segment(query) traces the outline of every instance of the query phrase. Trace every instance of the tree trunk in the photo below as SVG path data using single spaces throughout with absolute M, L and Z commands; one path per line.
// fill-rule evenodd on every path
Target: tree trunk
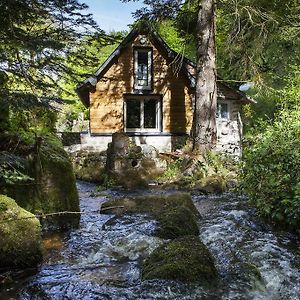
M 215 145 L 217 139 L 216 132 L 216 110 L 217 98 L 216 75 L 216 60 L 215 37 L 215 13 L 216 5 L 215 0 L 201 0 L 198 16 L 197 25 L 197 62 L 196 85 L 195 103 L 192 135 L 193 139 L 193 150 L 196 152 L 205 152 L 210 149 Z

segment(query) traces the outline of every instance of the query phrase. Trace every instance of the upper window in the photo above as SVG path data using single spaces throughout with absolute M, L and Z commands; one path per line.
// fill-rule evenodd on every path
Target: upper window
M 221 102 L 217 103 L 217 110 L 216 114 L 218 119 L 229 120 L 229 104 L 227 103 L 226 103 Z
M 134 60 L 134 87 L 135 89 L 144 90 L 151 90 L 152 88 L 151 67 L 152 69 L 152 53 L 151 49 L 136 49 L 134 52 L 135 59 Z
M 161 115 L 160 100 L 158 99 L 145 97 L 141 98 L 137 97 L 132 99 L 127 99 L 125 102 L 125 128 L 127 132 L 156 132 L 160 131 L 161 125 Z

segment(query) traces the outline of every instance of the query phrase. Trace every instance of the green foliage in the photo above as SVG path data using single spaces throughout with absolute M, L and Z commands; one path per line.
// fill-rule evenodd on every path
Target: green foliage
M 167 168 L 158 178 L 159 181 L 166 182 L 171 182 L 175 181 L 179 179 L 181 175 L 181 167 L 182 159 L 176 159 L 176 160 L 169 163 L 168 162 Z
M 10 119 L 9 123 L 11 128 L 9 128 L 11 132 L 33 132 L 42 134 L 43 133 L 55 132 L 56 112 L 45 107 L 33 107 L 25 110 L 21 110 L 18 108 L 14 107 L 10 109 Z
M 57 76 L 68 71 L 65 61 L 66 57 L 72 53 L 72 48 L 80 41 L 81 37 L 89 33 L 93 30 L 97 30 L 97 26 L 90 16 L 81 12 L 88 7 L 84 4 L 80 4 L 77 0 L 64 1 L 48 0 L 31 0 L 27 1 L 15 0 L 3 0 L 0 4 L 0 16 L 2 28 L 0 35 L 2 42 L 0 46 L 1 56 L 1 77 L 4 78 L 2 87 L 13 97 L 15 92 L 26 95 L 31 95 L 33 100 L 38 104 L 40 103 L 42 98 L 52 99 L 57 98 Z M 64 26 L 67 22 L 68 26 Z
M 104 172 L 101 174 L 101 178 L 99 180 L 101 183 L 102 184 L 97 187 L 97 191 L 101 191 L 112 188 L 116 186 L 116 182 L 108 173 Z
M 246 130 L 258 120 L 264 120 L 273 119 L 277 112 L 281 110 L 283 102 L 295 103 L 299 98 L 299 93 L 296 98 L 289 90 L 298 91 L 293 87 L 299 86 L 300 78 L 296 75 L 299 71 L 299 47 L 300 43 L 299 34 L 299 1 L 281 0 L 283 1 L 255 0 L 244 0 L 238 1 L 222 0 L 218 7 L 217 22 L 217 33 L 218 73 L 223 79 L 236 81 L 237 88 L 240 80 L 255 82 L 255 87 L 246 92 L 257 101 L 248 115 Z
M 35 180 L 29 176 L 26 172 L 26 161 L 23 159 L 13 154 L 6 152 L 0 152 L 0 184 L 7 184 L 24 183 L 29 182 Z
M 21 131 L 17 135 L 11 134 L 7 134 L 0 137 L 3 139 L 4 148 L 0 152 L 0 185 L 4 186 L 8 185 L 19 184 L 31 184 L 34 180 L 30 171 L 30 164 L 26 157 L 29 153 L 32 153 L 35 149 L 35 144 L 38 138 L 42 138 L 31 132 Z M 51 145 L 51 147 L 62 148 L 62 144 L 55 134 L 47 134 L 42 137 L 45 145 Z M 51 150 L 47 155 L 51 156 Z
M 176 25 L 175 21 L 168 19 L 169 20 L 164 20 L 159 23 L 158 28 L 159 34 L 163 37 L 165 41 L 171 49 L 179 53 L 193 61 L 197 60 L 196 59 L 196 51 L 194 37 L 192 34 L 188 34 L 184 31 L 180 31 Z
M 66 72 L 61 75 L 58 82 L 61 87 L 60 97 L 64 99 L 64 105 L 58 116 L 58 127 L 65 131 L 71 131 L 73 122 L 73 120 L 77 120 L 80 113 L 84 112 L 84 118 L 88 119 L 88 110 L 79 99 L 75 91 L 75 88 L 78 82 L 82 81 L 95 72 L 104 62 L 120 43 L 127 33 L 128 32 L 110 32 L 103 39 L 103 35 L 95 34 L 85 38 L 78 42 L 72 53 L 68 57 L 66 64 L 71 71 L 72 72 Z
M 242 186 L 262 216 L 266 217 L 277 223 L 284 223 L 292 226 L 298 228 L 300 227 L 300 199 L 299 195 L 300 187 L 300 110 L 298 106 L 298 109 L 291 111 L 285 110 L 281 112 L 274 122 L 268 125 L 264 121 L 264 131 L 254 136 L 248 147 L 244 150 L 242 181 Z
M 31 130 L 39 132 L 50 132 L 55 130 L 56 115 L 57 105 L 70 93 L 75 97 L 73 90 L 80 75 L 86 77 L 88 70 L 82 71 L 84 67 L 91 66 L 95 69 L 98 65 L 94 55 L 88 49 L 87 45 L 93 44 L 99 46 L 115 43 L 115 37 L 110 36 L 99 30 L 91 15 L 82 12 L 87 8 L 87 4 L 82 4 L 75 0 L 62 1 L 52 0 L 2 0 L 0 4 L 1 31 L 0 60 L 0 101 L 6 105 L 1 107 L 9 107 L 10 112 L 1 108 L 0 115 L 0 131 L 9 130 L 15 131 L 24 130 Z

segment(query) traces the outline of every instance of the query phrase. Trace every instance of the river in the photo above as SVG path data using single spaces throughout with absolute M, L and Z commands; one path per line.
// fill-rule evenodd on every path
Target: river
M 193 195 L 193 200 L 202 217 L 199 221 L 200 237 L 214 256 L 220 279 L 212 284 L 185 284 L 175 281 L 157 280 L 141 281 L 139 265 L 142 259 L 164 241 L 152 235 L 157 225 L 156 221 L 144 214 L 127 216 L 116 218 L 112 215 L 103 215 L 98 212 L 102 203 L 109 198 L 118 197 L 128 193 L 121 191 L 110 191 L 93 195 L 95 185 L 78 181 L 82 215 L 79 228 L 64 234 L 54 234 L 44 237 L 45 255 L 44 262 L 35 273 L 19 279 L 8 285 L 0 287 L 0 299 L 44 300 L 57 299 L 114 299 L 118 300 L 133 299 L 266 299 L 274 300 L 285 299 L 300 299 L 300 253 L 298 237 L 290 233 L 277 231 L 257 218 L 254 209 L 249 207 L 247 198 L 231 194 L 225 194 L 218 196 L 205 196 Z M 135 192 L 134 194 L 146 193 L 153 194 L 155 190 Z

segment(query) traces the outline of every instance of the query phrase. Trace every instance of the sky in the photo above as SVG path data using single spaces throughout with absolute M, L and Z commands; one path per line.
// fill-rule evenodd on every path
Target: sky
M 98 24 L 100 28 L 106 31 L 110 31 L 115 30 L 115 31 L 128 30 L 127 24 L 133 24 L 134 20 L 131 14 L 137 9 L 143 5 L 139 2 L 135 2 L 123 3 L 119 0 L 81 0 L 80 2 L 86 3 L 89 7 L 88 13 L 92 13 L 94 15 L 94 19 Z

